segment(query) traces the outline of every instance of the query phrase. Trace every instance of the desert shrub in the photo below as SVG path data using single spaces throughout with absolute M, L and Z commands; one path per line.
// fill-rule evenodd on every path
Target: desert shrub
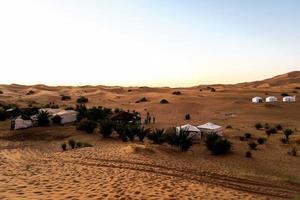
M 268 123 L 265 123 L 264 127 L 267 131 L 270 127 Z
M 4 108 L 0 107 L 0 121 L 5 121 L 7 117 L 7 114 Z
M 3 91 L 0 90 L 0 94 L 3 94 Z
M 174 95 L 179 95 L 183 94 L 179 91 L 175 91 L 171 93 Z
M 258 123 L 255 124 L 255 128 L 258 130 L 262 128 L 263 127 L 262 124 L 258 122 Z
M 69 141 L 68 139 L 68 143 L 71 148 L 74 149 L 76 145 L 76 141 L 74 139 L 70 139 Z
M 113 131 L 114 125 L 114 123 L 112 121 L 108 120 L 103 120 L 102 122 L 101 120 L 100 127 L 100 132 L 104 138 L 109 137 L 110 137 Z
M 140 99 L 135 102 L 136 103 L 147 102 L 148 100 L 144 97 Z
M 298 152 L 296 147 L 293 147 L 289 153 L 289 154 L 293 156 L 297 156 L 297 152 Z
M 231 125 L 227 125 L 226 128 L 227 129 L 232 129 L 232 126 Z
M 175 128 L 173 128 L 172 131 L 168 130 L 166 136 L 166 141 L 171 145 L 177 146 L 182 152 L 184 152 L 190 149 L 190 148 L 193 144 L 193 140 L 189 133 L 186 130 L 182 129 L 181 129 L 178 131 L 177 132 Z
M 148 128 L 141 127 L 137 129 L 137 133 L 136 134 L 139 139 L 140 142 L 143 142 L 145 137 L 152 131 L 150 130 L 152 129 Z
M 251 151 L 247 151 L 245 155 L 246 158 L 252 158 L 252 152 Z
M 210 134 L 206 136 L 205 140 L 205 144 L 208 150 L 209 150 L 215 155 L 225 154 L 226 153 L 230 151 L 232 147 L 232 143 L 226 139 L 225 139 L 220 136 L 216 134 Z
M 216 92 L 216 89 L 215 88 L 211 88 L 211 92 Z
M 62 143 L 61 146 L 62 150 L 65 151 L 66 151 L 67 147 L 66 143 Z
M 129 124 L 125 126 L 125 129 L 124 135 L 121 136 L 125 137 L 123 136 L 125 135 L 130 141 L 134 141 L 134 139 L 136 135 L 139 130 L 139 129 L 138 127 L 134 125 L 129 125 Z
M 185 120 L 190 120 L 191 116 L 190 118 L 190 114 L 186 114 L 185 116 Z
M 76 143 L 76 148 L 81 148 L 83 144 L 81 144 L 83 143 L 79 141 L 77 142 Z
M 282 137 L 280 141 L 284 144 L 287 144 L 288 143 L 288 139 L 284 137 L 283 138 Z
M 45 126 L 49 124 L 50 123 L 49 116 L 50 118 L 50 114 L 46 111 L 42 111 L 44 110 L 40 111 L 37 115 L 38 125 L 41 126 Z
M 81 96 L 75 101 L 79 104 L 83 104 L 88 103 L 88 98 L 84 97 L 85 96 Z
M 85 142 L 81 145 L 84 147 L 92 147 L 94 146 L 89 143 Z
M 97 121 L 101 121 L 108 118 L 108 116 L 111 112 L 111 110 L 106 109 L 108 108 L 98 107 L 91 107 L 93 108 L 87 109 L 86 114 L 87 119 Z
M 296 87 L 293 89 L 300 89 L 300 87 Z
M 244 136 L 241 136 L 239 137 L 240 141 L 245 141 L 246 140 Z
M 128 92 L 132 92 L 132 89 L 128 89 Z
M 248 139 L 252 138 L 252 134 L 250 133 L 245 133 L 244 136 L 247 140 Z
M 250 149 L 256 150 L 257 146 L 257 143 L 255 142 L 249 142 L 248 145 Z
M 299 139 L 294 142 L 299 145 L 300 145 L 300 139 Z
M 85 105 L 86 104 L 80 104 L 76 106 L 77 116 L 77 121 L 80 121 L 87 116 L 87 109 Z
M 257 140 L 258 144 L 260 144 L 261 145 L 265 143 L 267 139 L 262 137 L 259 137 Z
M 35 93 L 33 90 L 29 90 L 26 94 L 27 95 L 31 95 Z
M 71 96 L 65 95 L 61 95 L 61 99 L 62 101 L 71 100 Z
M 160 104 L 168 104 L 170 102 L 165 99 L 162 99 L 160 102 Z
M 279 131 L 281 131 L 283 128 L 281 124 L 277 124 L 275 128 Z
M 61 124 L 61 122 L 62 118 L 58 115 L 56 115 L 51 119 L 53 124 Z
M 75 108 L 71 106 L 68 106 L 64 109 L 67 110 L 75 110 Z
M 84 120 L 80 122 L 79 122 L 77 126 L 77 130 L 84 131 L 88 133 L 93 133 L 96 127 L 97 127 L 97 123 L 95 121 L 91 120 Z
M 115 123 L 114 125 L 114 129 L 117 133 L 119 136 L 119 138 L 123 138 L 121 137 L 125 134 L 126 124 L 124 123 Z
M 59 107 L 59 105 L 54 103 L 55 102 L 51 102 L 49 103 L 44 105 L 43 107 L 45 108 L 58 109 Z
M 275 128 L 270 128 L 266 130 L 267 135 L 269 135 L 277 133 L 277 129 Z
M 287 140 L 289 140 L 289 136 L 293 134 L 293 130 L 289 129 L 285 129 L 284 132 L 284 134 Z
M 283 97 L 288 96 L 290 95 L 287 93 L 281 93 L 282 98 Z
M 205 140 L 205 144 L 207 148 L 207 149 L 212 150 L 216 141 L 221 138 L 219 135 L 215 134 L 208 134 L 207 136 L 206 134 Z
M 155 144 L 163 144 L 166 140 L 166 135 L 164 134 L 165 130 L 163 129 L 155 129 L 154 131 L 150 132 L 147 136 L 147 138 L 153 142 Z

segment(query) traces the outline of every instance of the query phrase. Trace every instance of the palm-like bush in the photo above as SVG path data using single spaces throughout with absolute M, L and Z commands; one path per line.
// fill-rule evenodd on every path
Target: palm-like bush
M 155 129 L 155 130 L 147 135 L 147 138 L 153 142 L 155 144 L 163 144 L 166 140 L 166 135 L 164 134 L 165 130 L 163 129 Z
M 230 151 L 232 147 L 232 143 L 226 139 L 225 139 L 220 136 L 216 134 L 210 134 L 206 136 L 205 142 L 207 149 L 208 149 L 215 155 L 219 155 L 224 154 Z
M 84 104 L 88 102 L 88 98 L 87 98 L 83 96 L 80 97 L 75 101 L 79 104 Z
M 67 146 L 66 143 L 62 143 L 61 146 L 62 150 L 65 151 L 66 151 Z
M 145 137 L 151 132 L 151 129 L 149 128 L 142 127 L 138 128 L 138 129 L 136 134 L 139 139 L 140 142 L 143 142 Z
M 257 140 L 258 144 L 262 145 L 263 144 L 267 141 L 267 139 L 262 137 L 259 137 Z
M 258 130 L 262 128 L 264 126 L 262 124 L 258 122 L 258 123 L 255 124 L 255 128 Z
M 251 142 L 249 143 L 248 144 L 248 145 L 251 149 L 256 150 L 257 144 L 256 142 Z
M 103 120 L 100 124 L 100 133 L 101 133 L 103 137 L 110 137 L 113 131 L 114 125 L 114 123 L 112 121 L 108 120 Z
M 167 131 L 166 138 L 167 142 L 171 145 L 175 145 L 175 146 L 179 147 L 180 150 L 183 151 L 183 152 L 188 150 L 193 144 L 193 140 L 189 133 L 184 129 L 180 129 L 178 132 L 175 128 L 170 129 Z
M 289 136 L 293 134 L 293 130 L 289 129 L 285 129 L 284 132 L 284 134 L 287 140 L 289 140 Z
M 54 125 L 55 124 L 61 124 L 61 122 L 62 118 L 58 115 L 56 115 L 51 119 Z
M 45 126 L 49 124 L 50 123 L 49 116 L 50 118 L 50 114 L 46 111 L 42 111 L 44 110 L 40 111 L 37 115 L 38 125 L 41 126 Z
M 77 126 L 77 130 L 84 131 L 88 133 L 93 133 L 96 127 L 97 127 L 97 123 L 95 121 L 89 120 L 84 120 L 80 122 L 79 123 Z
M 74 139 L 70 139 L 68 142 L 69 146 L 73 149 L 75 148 L 76 142 Z

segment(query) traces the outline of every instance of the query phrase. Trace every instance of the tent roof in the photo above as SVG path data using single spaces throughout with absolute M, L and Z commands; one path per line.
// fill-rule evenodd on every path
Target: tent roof
M 200 129 L 204 129 L 215 130 L 222 128 L 222 126 L 217 125 L 210 122 L 207 123 L 202 125 L 196 126 Z
M 179 127 L 176 128 L 181 129 L 183 129 L 189 132 L 200 132 L 200 130 L 195 126 L 188 124 L 184 125 L 183 125 Z

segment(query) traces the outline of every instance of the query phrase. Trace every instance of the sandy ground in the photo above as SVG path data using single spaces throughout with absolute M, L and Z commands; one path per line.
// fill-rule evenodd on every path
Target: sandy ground
M 129 88 L 96 86 L 74 87 L 51 87 L 40 85 L 32 86 L 10 85 L 0 85 L 0 90 L 4 92 L 0 96 L 0 102 L 7 103 L 16 103 L 21 106 L 34 105 L 42 105 L 52 101 L 63 107 L 74 106 L 77 97 L 83 95 L 89 99 L 87 106 L 99 105 L 112 108 L 120 108 L 140 111 L 143 117 L 149 112 L 156 118 L 156 123 L 148 126 L 153 128 L 175 126 L 187 123 L 198 125 L 210 121 L 224 126 L 231 125 L 233 129 L 225 129 L 225 135 L 233 144 L 233 152 L 224 156 L 213 156 L 207 151 L 202 143 L 194 145 L 188 152 L 183 153 L 167 145 L 156 146 L 147 141 L 143 144 L 136 142 L 124 143 L 116 139 L 104 139 L 96 132 L 91 135 L 76 131 L 73 125 L 37 128 L 15 131 L 9 131 L 10 121 L 0 122 L 0 199 L 290 199 L 300 193 L 300 156 L 292 157 L 286 153 L 293 147 L 300 148 L 296 141 L 300 139 L 300 102 L 288 103 L 278 102 L 274 104 L 252 104 L 250 101 L 253 96 L 263 96 L 274 95 L 281 99 L 281 93 L 285 92 L 296 95 L 300 90 L 294 88 L 300 86 L 297 77 L 289 75 L 284 75 L 262 82 L 242 84 L 233 86 L 219 85 L 213 86 L 217 92 L 212 92 L 205 86 L 186 88 L 161 88 L 135 87 Z M 267 123 L 273 126 L 279 123 L 285 128 L 291 128 L 296 132 L 292 135 L 290 144 L 282 144 L 280 140 L 283 136 L 282 132 L 272 135 L 265 145 L 260 145 L 256 151 L 252 151 L 253 155 L 252 159 L 245 158 L 245 152 L 249 150 L 247 142 L 238 140 L 240 136 L 249 131 L 256 139 L 261 136 L 266 137 L 264 130 L 258 131 L 253 127 L 256 122 Z M 93 147 L 70 150 L 61 152 L 60 144 L 71 138 L 93 144 Z M 61 101 L 60 94 L 67 94 L 73 98 L 69 101 Z M 145 96 L 150 101 L 141 103 L 134 102 Z M 191 120 L 187 121 L 183 118 L 187 112 L 191 115 Z M 167 99 L 170 104 L 160 104 L 160 99 Z M 181 91 L 182 95 L 172 95 L 172 91 Z M 30 95 L 24 95 L 31 89 L 36 93 Z

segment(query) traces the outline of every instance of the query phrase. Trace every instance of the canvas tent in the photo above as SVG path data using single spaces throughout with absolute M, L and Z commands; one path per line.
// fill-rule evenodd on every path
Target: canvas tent
M 61 124 L 64 124 L 73 122 L 77 120 L 77 111 L 71 110 L 61 110 L 61 111 L 57 113 L 54 116 L 53 114 L 53 118 L 55 116 L 60 116 L 61 118 Z
M 184 130 L 189 133 L 192 138 L 193 136 L 193 139 L 201 139 L 201 131 L 195 126 L 189 124 L 185 124 L 187 125 L 184 125 L 176 127 L 176 130 L 177 134 L 180 130 Z
M 277 98 L 273 96 L 270 96 L 266 98 L 266 102 L 277 102 Z
M 213 133 L 217 134 L 221 136 L 223 135 L 223 130 L 222 126 L 217 125 L 210 122 L 207 123 L 202 125 L 197 126 L 197 128 L 202 132 L 200 133 L 207 134 L 213 134 Z
M 284 97 L 283 98 L 283 102 L 292 102 L 296 101 L 296 97 L 294 96 L 286 96 Z
M 264 100 L 260 97 L 256 96 L 257 97 L 252 98 L 252 102 L 255 103 L 262 103 L 263 101 Z
M 11 130 L 12 129 L 16 130 L 21 129 L 28 128 L 33 126 L 33 121 L 30 119 L 22 119 L 22 116 L 18 116 L 16 119 L 12 120 Z

